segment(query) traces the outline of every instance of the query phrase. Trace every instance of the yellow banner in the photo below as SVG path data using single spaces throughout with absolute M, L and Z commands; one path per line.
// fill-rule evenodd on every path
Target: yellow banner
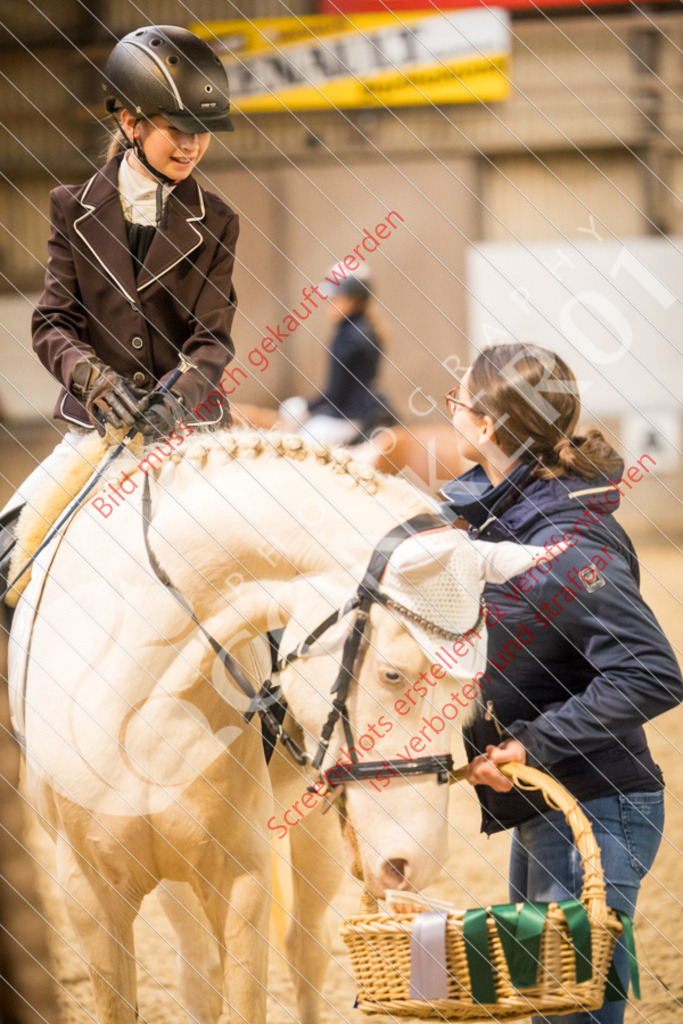
M 235 111 L 245 113 L 338 108 L 351 108 L 497 101 L 505 98 L 509 91 L 508 70 L 510 39 L 507 14 L 499 9 L 491 8 L 443 13 L 402 13 L 360 14 L 351 17 L 320 15 L 306 17 L 224 21 L 192 25 L 191 29 L 210 43 L 227 68 Z

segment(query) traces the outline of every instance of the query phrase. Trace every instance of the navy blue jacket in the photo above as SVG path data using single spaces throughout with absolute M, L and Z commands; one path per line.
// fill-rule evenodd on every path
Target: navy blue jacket
M 373 327 L 361 313 L 342 320 L 331 342 L 328 379 L 323 394 L 318 398 L 308 402 L 309 412 L 351 419 L 364 423 L 384 408 L 383 398 L 376 393 L 375 387 L 381 359 L 381 350 Z
M 619 491 L 605 480 L 587 481 L 572 476 L 541 482 L 524 463 L 494 489 L 479 466 L 444 486 L 445 511 L 470 523 L 470 535 L 491 541 L 512 540 L 546 547 L 547 557 L 506 585 L 486 585 L 488 662 L 477 714 L 465 735 L 469 759 L 505 737 L 516 737 L 527 750 L 527 763 L 549 772 L 580 801 L 625 792 L 662 789 L 662 773 L 651 757 L 642 724 L 683 701 L 683 682 L 674 654 L 655 617 L 640 595 L 638 562 L 631 541 L 612 515 L 619 502 Z M 483 831 L 492 832 L 521 823 L 547 807 L 540 795 L 501 794 L 484 785 L 476 788 L 483 807 Z M 570 545 L 564 552 L 553 545 L 562 539 Z

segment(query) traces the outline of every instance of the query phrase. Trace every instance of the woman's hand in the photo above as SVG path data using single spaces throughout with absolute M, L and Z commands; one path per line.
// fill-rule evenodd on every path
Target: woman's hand
M 506 792 L 512 789 L 512 783 L 497 770 L 497 765 L 512 761 L 522 764 L 526 763 L 526 750 L 519 741 L 511 738 L 505 740 L 498 746 L 489 745 L 486 749 L 486 754 L 477 756 L 467 767 L 465 776 L 470 785 L 488 785 L 495 790 L 501 792 Z

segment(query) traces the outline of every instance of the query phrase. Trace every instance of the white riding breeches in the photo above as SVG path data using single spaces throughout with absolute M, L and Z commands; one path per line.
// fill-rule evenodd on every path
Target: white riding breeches
M 13 511 L 18 510 L 25 504 L 30 503 L 32 497 L 50 480 L 60 479 L 60 472 L 65 462 L 72 456 L 73 450 L 86 434 L 91 432 L 86 429 L 79 430 L 73 429 L 68 432 L 49 455 L 30 473 L 7 503 L 0 513 L 0 518 Z

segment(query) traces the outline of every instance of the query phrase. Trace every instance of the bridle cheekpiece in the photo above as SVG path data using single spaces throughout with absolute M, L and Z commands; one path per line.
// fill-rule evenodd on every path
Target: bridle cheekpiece
M 445 630 L 395 601 L 381 590 L 382 579 L 391 557 L 400 543 L 413 536 L 452 528 L 451 524 L 436 514 L 423 513 L 401 523 L 384 535 L 374 549 L 364 575 L 353 597 L 341 608 L 332 613 L 301 641 L 296 648 L 278 661 L 278 671 L 302 657 L 335 623 L 355 609 L 355 616 L 345 637 L 339 671 L 331 690 L 333 695 L 332 707 L 318 739 L 318 747 L 310 765 L 319 771 L 328 751 L 336 723 L 341 721 L 347 746 L 353 749 L 354 743 L 348 709 L 348 699 L 351 682 L 360 673 L 368 641 L 367 633 L 371 608 L 374 602 L 392 610 L 438 636 L 458 640 L 463 638 L 463 633 Z M 417 757 L 412 760 L 370 761 L 360 764 L 352 757 L 352 762 L 320 772 L 322 779 L 330 786 L 373 779 L 382 770 L 393 776 L 409 776 L 437 774 L 439 782 L 447 783 L 454 764 L 451 754 Z M 477 632 L 482 620 L 482 609 L 472 629 Z M 334 783 L 331 778 L 333 774 L 338 777 Z M 343 772 L 343 781 L 338 779 Z

